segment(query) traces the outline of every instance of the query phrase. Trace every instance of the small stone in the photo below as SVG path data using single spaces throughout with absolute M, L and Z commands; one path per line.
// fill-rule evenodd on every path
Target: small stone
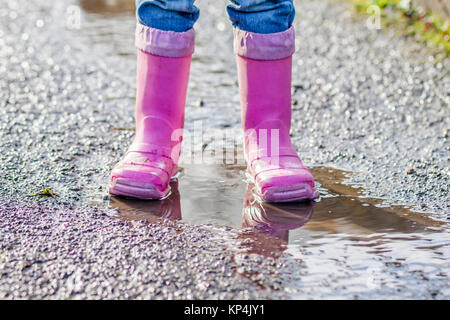
M 30 267 L 31 267 L 32 264 L 31 263 L 27 261 L 23 261 L 22 266 L 22 271 Z

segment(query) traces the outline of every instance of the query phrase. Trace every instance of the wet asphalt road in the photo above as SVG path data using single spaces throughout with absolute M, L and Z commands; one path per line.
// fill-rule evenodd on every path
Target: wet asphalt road
M 134 127 L 133 108 L 135 65 L 133 57 L 116 53 L 133 52 L 133 19 L 125 19 L 122 30 L 130 30 L 130 39 L 115 47 L 116 43 L 93 43 L 88 31 L 67 30 L 67 20 L 62 18 L 72 3 L 45 1 L 36 2 L 0 0 L 0 265 L 0 298 L 154 298 L 158 299 L 259 298 L 263 299 L 339 297 L 346 298 L 449 298 L 448 279 L 428 279 L 420 272 L 404 281 L 404 291 L 394 287 L 370 291 L 363 286 L 349 291 L 345 285 L 351 283 L 353 270 L 332 273 L 326 282 L 307 281 L 310 271 L 305 266 L 309 250 L 303 258 L 291 259 L 283 255 L 277 259 L 238 253 L 238 231 L 168 222 L 161 224 L 125 223 L 109 217 L 113 211 L 106 206 L 91 206 L 92 194 L 105 196 L 108 171 L 122 155 L 129 143 L 133 131 L 116 129 Z M 449 103 L 450 81 L 448 59 L 437 63 L 427 49 L 409 40 L 366 28 L 364 21 L 353 21 L 345 7 L 321 1 L 296 1 L 297 52 L 294 58 L 293 87 L 293 139 L 306 164 L 331 166 L 356 172 L 350 181 L 359 184 L 373 197 L 383 197 L 387 203 L 400 203 L 425 211 L 435 219 L 446 221 L 449 217 Z M 206 120 L 212 131 L 227 128 L 239 130 L 239 106 L 230 27 L 222 5 L 212 7 L 209 0 L 198 1 L 204 12 L 197 27 L 198 41 L 192 68 L 186 119 L 188 130 L 196 120 Z M 58 193 L 58 197 L 25 197 L 48 187 Z M 389 268 L 392 278 L 415 270 Z

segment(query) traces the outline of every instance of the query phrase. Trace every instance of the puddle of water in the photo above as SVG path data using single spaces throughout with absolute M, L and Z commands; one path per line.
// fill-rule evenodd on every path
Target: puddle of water
M 101 17 L 108 18 L 126 16 L 133 16 L 135 9 L 135 2 L 131 0 L 80 0 L 79 2 L 81 7 L 83 11 L 89 14 L 96 14 Z
M 127 56 L 135 60 L 134 34 L 135 32 L 135 5 L 133 0 L 79 0 L 79 5 L 83 13 L 82 28 L 75 36 L 89 39 L 89 42 L 104 45 L 108 47 L 107 52 L 114 55 Z
M 414 213 L 402 207 L 377 207 L 378 200 L 354 195 L 362 191 L 344 184 L 337 177 L 347 177 L 348 172 L 322 167 L 311 168 L 321 188 L 321 198 L 317 201 L 275 204 L 259 202 L 252 191 L 254 186 L 245 181 L 244 168 L 237 166 L 207 166 L 192 165 L 184 167 L 184 174 L 177 180 L 172 181 L 172 194 L 162 201 L 145 201 L 113 197 L 108 204 L 117 211 L 115 217 L 127 222 L 132 221 L 166 224 L 167 219 L 189 224 L 204 225 L 219 239 L 220 243 L 226 243 L 236 259 L 243 255 L 256 255 L 277 260 L 282 257 L 303 262 L 310 273 L 301 277 L 306 283 L 292 284 L 299 287 L 316 282 L 327 282 L 331 278 L 338 278 L 344 275 L 343 283 L 347 286 L 353 282 L 359 286 L 376 276 L 378 282 L 368 285 L 377 288 L 384 282 L 389 282 L 391 286 L 413 279 L 417 272 L 428 269 L 426 277 L 441 279 L 448 277 L 450 249 L 450 238 L 446 226 L 420 213 Z M 393 268 L 404 275 L 411 270 L 412 274 L 397 282 L 393 274 L 385 273 L 384 268 Z M 346 193 L 336 193 L 337 190 L 353 191 Z M 358 291 L 366 289 L 359 287 Z
M 180 178 L 171 182 L 172 191 L 169 197 L 161 201 L 145 201 L 121 198 L 111 198 L 111 206 L 119 210 L 120 217 L 127 219 L 140 218 L 147 213 L 149 221 L 153 221 L 155 216 L 167 218 L 173 220 L 181 220 L 189 224 L 207 224 L 240 228 L 242 223 L 241 219 L 242 201 L 246 186 L 243 180 L 243 168 L 231 166 L 224 167 L 218 166 L 204 166 L 194 165 L 185 166 Z
M 245 181 L 245 167 L 237 166 L 189 165 L 184 167 L 183 173 L 178 180 L 173 180 L 171 184 L 172 192 L 168 198 L 160 201 L 148 201 L 117 197 L 113 197 L 110 203 L 111 207 L 117 209 L 120 218 L 126 220 L 147 220 L 154 223 L 160 219 L 181 220 L 186 223 L 198 225 L 202 224 L 231 227 L 237 229 L 246 229 L 252 227 L 270 235 L 289 241 L 288 230 L 296 230 L 302 227 L 312 233 L 347 234 L 358 236 L 386 233 L 397 233 L 406 234 L 422 232 L 434 232 L 440 229 L 441 223 L 419 213 L 415 213 L 399 206 L 384 208 L 375 205 L 379 200 L 359 196 L 346 191 L 356 192 L 355 189 L 342 183 L 343 179 L 337 180 L 337 176 L 345 176 L 343 171 L 322 167 L 311 168 L 321 188 L 321 197 L 318 201 L 285 203 L 278 204 L 260 202 L 252 192 L 254 186 Z M 337 194 L 331 188 L 336 185 L 347 192 Z M 291 238 L 295 238 L 295 232 L 291 232 Z

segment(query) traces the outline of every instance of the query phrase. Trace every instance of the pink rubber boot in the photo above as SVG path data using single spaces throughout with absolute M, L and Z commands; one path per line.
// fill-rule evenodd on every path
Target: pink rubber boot
M 253 180 L 258 194 L 262 200 L 270 202 L 279 202 L 298 201 L 312 199 L 318 196 L 312 174 L 303 164 L 293 146 L 289 135 L 291 120 L 291 85 L 292 55 L 295 50 L 295 33 L 292 27 L 286 31 L 272 34 L 258 34 L 235 29 L 235 50 L 237 54 L 237 62 L 241 99 L 243 128 L 245 132 L 244 148 L 248 174 Z
M 136 43 L 138 48 L 137 65 L 136 127 L 136 133 L 134 139 L 125 156 L 113 169 L 110 178 L 110 185 L 109 192 L 113 195 L 118 195 L 144 199 L 161 199 L 167 196 L 170 190 L 169 182 L 176 173 L 184 124 L 184 114 L 191 59 L 194 47 L 194 31 L 180 32 L 164 31 L 137 24 Z

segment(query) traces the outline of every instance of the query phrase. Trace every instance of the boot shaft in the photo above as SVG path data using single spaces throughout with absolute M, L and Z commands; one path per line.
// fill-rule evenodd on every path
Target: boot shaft
M 184 124 L 184 115 L 188 83 L 190 70 L 191 56 L 176 58 L 163 57 L 155 55 L 138 50 L 137 63 L 137 83 L 136 106 L 136 122 L 142 121 L 144 118 L 149 116 L 159 118 L 170 124 L 173 130 L 183 128 Z
M 242 124 L 244 130 L 260 128 L 265 129 L 270 129 L 273 127 L 283 129 L 278 126 L 281 124 L 285 130 L 289 131 L 291 118 L 291 93 L 292 57 L 279 60 L 255 60 L 240 56 L 237 56 L 237 61 L 242 113 Z

